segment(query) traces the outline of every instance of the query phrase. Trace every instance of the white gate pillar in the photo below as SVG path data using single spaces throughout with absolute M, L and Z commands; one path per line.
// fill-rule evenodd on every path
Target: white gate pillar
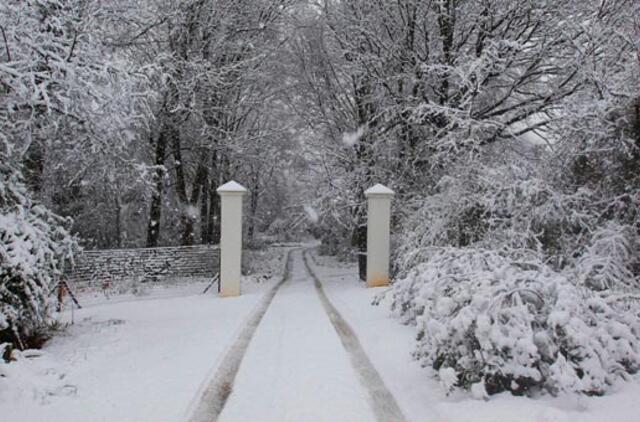
M 221 285 L 220 296 L 225 297 L 240 295 L 241 262 L 242 248 L 242 219 L 243 197 L 247 191 L 244 187 L 233 180 L 217 188 L 217 192 L 221 198 L 221 228 L 220 251 L 220 281 Z
M 377 184 L 364 192 L 368 202 L 367 241 L 367 260 L 366 267 L 367 273 L 366 278 L 368 287 L 374 287 L 389 285 L 390 236 L 390 211 L 391 199 L 395 192 L 381 184 Z

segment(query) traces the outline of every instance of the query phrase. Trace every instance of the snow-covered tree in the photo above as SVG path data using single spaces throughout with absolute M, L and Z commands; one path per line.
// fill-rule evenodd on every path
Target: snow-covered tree
M 330 197 L 345 192 L 351 207 L 343 209 L 341 219 L 349 222 L 360 252 L 365 249 L 363 192 L 366 187 L 383 180 L 397 189 L 400 198 L 433 188 L 451 166 L 492 146 L 540 132 L 563 117 L 553 112 L 582 86 L 585 78 L 580 69 L 593 58 L 593 53 L 573 54 L 573 41 L 583 36 L 584 28 L 566 23 L 576 6 L 571 1 L 547 2 L 487 0 L 425 2 L 406 0 L 391 3 L 363 1 L 340 2 L 327 0 L 303 15 L 306 21 L 292 47 L 297 53 L 301 94 L 297 97 L 300 113 L 317 129 L 323 130 L 322 142 L 311 147 L 318 152 Z
M 79 216 L 90 211 L 89 220 L 112 215 L 108 212 L 94 217 L 95 204 L 85 206 L 82 202 L 92 202 L 94 192 L 115 192 L 114 181 L 126 175 L 132 190 L 144 191 L 146 169 L 136 140 L 145 133 L 144 128 L 149 122 L 145 107 L 150 95 L 147 88 L 147 74 L 111 52 L 102 41 L 106 36 L 103 24 L 105 11 L 101 2 L 66 0 L 5 1 L 0 8 L 4 44 L 0 54 L 0 73 L 2 77 L 0 117 L 4 129 L 2 134 L 10 148 L 8 152 L 10 159 L 23 165 L 25 181 L 37 200 L 58 213 Z M 101 233 L 114 231 L 108 227 L 115 227 L 114 219 L 103 225 L 84 220 L 73 228 L 92 238 L 85 228 L 105 228 Z M 108 201 L 119 202 L 117 195 L 110 193 Z M 88 239 L 87 245 L 96 244 Z
M 0 149 L 0 343 L 7 342 L 14 344 L 21 348 L 39 345 L 39 336 L 46 335 L 49 312 L 49 294 L 62 272 L 66 260 L 71 259 L 75 242 L 66 229 L 70 222 L 52 213 L 44 206 L 32 200 L 19 171 L 13 167 L 7 153 L 8 145 L 2 142 Z

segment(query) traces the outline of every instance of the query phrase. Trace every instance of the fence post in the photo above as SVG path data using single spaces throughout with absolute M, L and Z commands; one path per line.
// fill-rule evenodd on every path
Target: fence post
M 368 202 L 367 241 L 367 274 L 366 279 L 368 287 L 374 287 L 389 285 L 390 235 L 390 206 L 392 197 L 395 192 L 381 184 L 377 184 L 364 192 Z
M 233 180 L 217 188 L 217 192 L 221 198 L 221 229 L 220 252 L 220 281 L 221 285 L 220 296 L 225 297 L 240 295 L 241 260 L 242 248 L 242 209 L 243 197 L 247 191 L 244 187 Z

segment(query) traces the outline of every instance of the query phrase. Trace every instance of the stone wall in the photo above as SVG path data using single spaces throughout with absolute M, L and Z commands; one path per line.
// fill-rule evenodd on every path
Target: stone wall
M 69 270 L 66 275 L 69 281 L 79 287 L 95 287 L 129 281 L 155 282 L 164 278 L 175 277 L 211 277 L 218 272 L 219 264 L 219 246 L 201 245 L 195 246 L 125 249 L 99 250 L 84 251 L 76 259 L 75 268 Z

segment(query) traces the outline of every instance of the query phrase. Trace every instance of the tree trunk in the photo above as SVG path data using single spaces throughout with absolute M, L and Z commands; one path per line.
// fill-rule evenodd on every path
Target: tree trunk
M 185 214 L 186 219 L 185 222 L 183 236 L 183 245 L 191 245 L 195 243 L 195 225 L 197 217 L 195 214 L 202 190 L 206 183 L 208 178 L 208 171 L 206 166 L 207 158 L 207 154 L 203 154 L 197 168 L 191 192 L 190 198 L 187 199 L 187 208 Z M 204 207 L 206 214 L 206 203 L 203 199 L 203 205 L 201 205 L 201 211 Z M 206 217 L 200 215 L 201 220 Z
M 364 197 L 364 191 L 371 180 L 372 176 L 371 169 L 375 167 L 372 142 L 373 134 L 377 121 L 372 117 L 376 115 L 375 105 L 372 99 L 372 88 L 368 77 L 364 77 L 357 81 L 355 95 L 354 99 L 357 107 L 357 120 L 359 125 L 367 128 L 365 133 L 361 138 L 356 149 L 356 159 L 358 167 L 364 169 L 364 174 L 361 179 L 355 181 L 356 185 L 357 204 L 352 211 L 356 224 L 354 234 L 358 257 L 359 275 L 361 280 L 366 280 L 367 227 L 366 226 L 366 209 L 363 201 Z
M 209 235 L 208 224 L 209 226 L 209 214 L 210 212 L 209 207 L 210 203 L 209 199 L 210 189 L 210 180 L 208 176 L 202 185 L 202 196 L 200 210 L 200 226 L 201 244 L 211 244 L 211 239 Z
M 188 206 L 189 204 L 186 187 L 185 168 L 182 156 L 180 136 L 175 129 L 171 131 L 171 143 L 176 177 L 175 186 L 176 191 L 180 205 L 180 217 L 181 225 L 183 229 L 183 233 L 181 241 L 181 245 L 191 245 L 193 240 L 191 234 L 193 231 L 193 224 L 188 214 L 189 212 Z
M 160 225 L 162 206 L 162 199 L 164 179 L 164 168 L 159 166 L 164 166 L 167 139 L 163 130 L 159 136 L 156 145 L 156 151 L 155 162 L 156 168 L 153 176 L 153 180 L 155 187 L 152 197 L 150 207 L 150 213 L 147 231 L 147 236 L 146 247 L 157 247 L 160 233 Z
M 115 209 L 116 217 L 115 215 L 116 245 L 120 249 L 122 246 L 122 239 L 121 218 L 121 214 L 122 208 L 119 195 L 117 193 L 115 196 Z
M 357 223 L 356 232 L 356 240 L 357 244 L 358 258 L 359 276 L 362 281 L 366 281 L 367 267 L 367 229 L 366 220 L 361 216 Z
M 209 198 L 209 218 L 207 230 L 208 230 L 208 236 L 212 244 L 220 244 L 220 199 L 215 190 L 215 186 L 212 184 L 210 193 Z
M 34 139 L 27 150 L 23 160 L 23 171 L 25 183 L 38 199 L 42 200 L 40 195 L 43 189 L 44 175 L 44 164 L 45 156 L 44 145 L 40 142 Z
M 253 240 L 255 232 L 255 222 L 258 204 L 259 198 L 259 191 L 260 187 L 259 172 L 255 171 L 251 186 L 250 195 L 249 218 L 247 232 L 247 234 L 249 241 Z

